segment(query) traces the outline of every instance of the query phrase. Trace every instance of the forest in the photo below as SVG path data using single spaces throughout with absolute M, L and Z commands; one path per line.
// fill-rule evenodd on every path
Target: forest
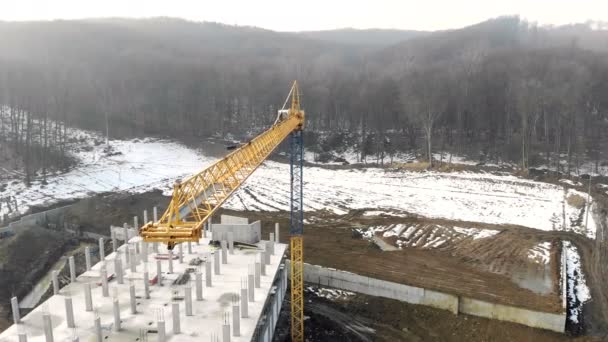
M 277 32 L 257 28 L 166 18 L 140 19 L 101 19 L 37 22 L 0 22 L 0 156 L 4 171 L 23 172 L 26 179 L 68 166 L 66 127 L 78 127 L 103 132 L 114 138 L 153 136 L 189 140 L 229 134 L 247 139 L 271 124 L 294 78 L 300 82 L 303 104 L 307 113 L 307 148 L 324 153 L 348 143 L 365 162 L 386 163 L 398 152 L 410 152 L 433 163 L 432 154 L 440 150 L 469 156 L 475 160 L 508 162 L 525 169 L 541 166 L 563 173 L 578 173 L 580 164 L 591 163 L 595 169 L 608 162 L 608 26 L 604 23 L 586 23 L 564 26 L 541 26 L 512 16 L 493 19 L 461 29 L 431 32 L 388 30 L 343 30 L 293 33 Z

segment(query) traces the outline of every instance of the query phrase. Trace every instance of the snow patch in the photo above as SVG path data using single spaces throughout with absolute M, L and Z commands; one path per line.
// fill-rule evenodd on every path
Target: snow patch
M 582 267 L 577 247 L 573 245 L 570 241 L 562 241 L 563 252 L 566 253 L 567 273 L 567 279 L 568 283 L 567 292 L 568 302 L 570 303 L 568 316 L 571 321 L 575 323 L 579 323 L 579 318 L 582 313 L 582 308 L 583 304 L 591 299 L 590 291 L 586 283 L 585 277 L 582 271 Z
M 471 228 L 453 227 L 454 231 L 472 238 L 475 240 L 484 238 L 491 237 L 501 232 L 498 230 L 487 229 Z
M 318 297 L 325 298 L 332 301 L 337 300 L 347 299 L 350 297 L 355 296 L 355 293 L 353 292 L 337 289 L 325 288 L 309 286 L 306 288 L 306 292 L 314 294 Z
M 541 264 L 548 264 L 550 259 L 550 255 L 551 243 L 549 242 L 541 242 L 529 250 L 528 256 L 533 262 Z

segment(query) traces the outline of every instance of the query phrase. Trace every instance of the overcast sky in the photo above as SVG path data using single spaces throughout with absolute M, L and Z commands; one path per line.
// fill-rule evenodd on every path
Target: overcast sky
M 417 0 L 306 0 L 300 1 L 286 0 L 92 0 L 0 0 L 0 20 L 33 20 L 74 19 L 96 17 L 142 17 L 163 16 L 178 17 L 196 21 L 213 21 L 231 24 L 256 26 L 280 31 L 319 30 L 349 27 L 360 28 L 388 28 L 432 30 L 462 27 L 501 15 L 519 14 L 523 18 L 543 24 L 563 24 L 596 20 L 608 21 L 608 0 Z

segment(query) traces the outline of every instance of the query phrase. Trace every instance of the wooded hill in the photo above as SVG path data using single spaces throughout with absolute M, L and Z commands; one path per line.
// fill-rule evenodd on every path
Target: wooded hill
M 335 139 L 332 135 L 348 132 L 356 134 L 356 147 L 365 155 L 383 157 L 398 150 L 415 151 L 423 155 L 439 149 L 515 162 L 525 168 L 541 163 L 568 173 L 581 162 L 592 160 L 598 165 L 608 157 L 608 32 L 588 23 L 561 27 L 540 27 L 513 17 L 502 17 L 457 30 L 430 32 L 387 30 L 346 30 L 293 33 L 283 33 L 250 27 L 241 27 L 164 18 L 136 20 L 125 19 L 37 22 L 0 22 L 0 103 L 4 103 L 0 136 L 13 142 L 23 158 L 32 158 L 26 132 L 39 131 L 44 136 L 52 134 L 34 126 L 47 120 L 106 132 L 106 123 L 112 136 L 159 135 L 177 137 L 204 137 L 219 133 L 252 134 L 270 125 L 294 78 L 300 80 L 309 134 L 308 147 L 331 149 L 331 144 L 319 144 L 314 132 L 322 133 L 323 139 Z M 63 143 L 60 135 L 48 140 L 39 153 L 54 150 Z

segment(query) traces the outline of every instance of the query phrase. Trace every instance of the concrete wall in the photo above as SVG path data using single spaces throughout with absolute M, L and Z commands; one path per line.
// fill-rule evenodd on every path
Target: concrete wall
M 424 305 L 449 311 L 455 314 L 462 313 L 482 317 L 517 323 L 532 327 L 545 329 L 562 333 L 565 332 L 566 312 L 558 313 L 550 313 L 531 310 L 505 305 L 486 302 L 479 300 L 436 291 L 367 277 L 352 273 L 305 263 L 304 268 L 304 280 L 310 283 L 342 289 L 365 294 L 399 300 L 408 303 Z
M 559 314 L 535 311 L 506 305 L 491 303 L 471 298 L 461 297 L 460 300 L 459 312 L 477 316 L 490 318 L 522 324 L 532 327 L 545 329 L 564 333 L 566 320 L 566 313 Z
M 394 299 L 414 304 L 420 304 L 450 311 L 456 315 L 458 312 L 458 297 L 450 294 L 446 294 L 417 287 L 367 277 L 352 273 L 314 265 L 304 264 L 304 280 L 307 282 L 351 291 L 376 296 Z
M 250 224 L 211 224 L 212 240 L 217 241 L 223 240 L 227 240 L 227 232 L 234 232 L 234 241 L 252 244 L 259 242 L 261 238 L 261 224 L 260 220 Z
M 0 228 L 1 235 L 5 236 L 8 234 L 15 233 L 20 229 L 34 225 L 36 225 L 51 229 L 64 229 L 65 221 L 65 212 L 72 206 L 70 205 L 65 206 L 38 213 L 26 215 L 19 220 L 11 223 L 6 227 Z
M 220 219 L 220 223 L 223 224 L 240 224 L 245 225 L 249 224 L 248 218 L 245 218 L 227 215 L 221 215 Z

